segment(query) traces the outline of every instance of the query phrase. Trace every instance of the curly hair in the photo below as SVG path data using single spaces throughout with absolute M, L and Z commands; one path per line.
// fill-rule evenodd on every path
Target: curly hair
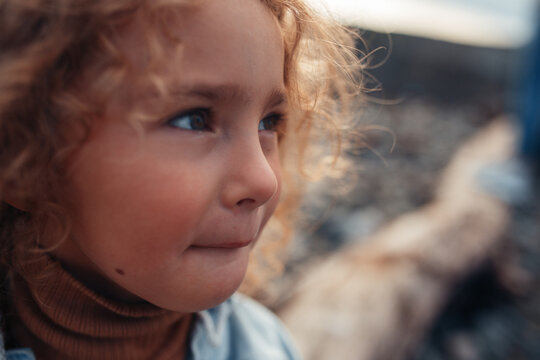
M 70 217 L 59 200 L 64 166 L 67 158 L 86 138 L 91 120 L 100 115 L 106 100 L 122 82 L 126 72 L 126 62 L 114 41 L 115 35 L 141 13 L 153 20 L 145 28 L 146 39 L 142 39 L 151 59 L 160 57 L 159 41 L 155 41 L 167 28 L 168 14 L 199 0 L 0 0 L 0 262 L 3 275 L 10 269 L 21 269 L 21 258 L 15 255 L 20 250 L 24 252 L 36 251 L 48 224 L 54 222 L 59 244 L 69 236 L 71 229 Z M 284 79 L 291 111 L 280 145 L 283 171 L 283 195 L 273 220 L 274 226 L 270 226 L 253 259 L 257 265 L 247 281 L 251 286 L 261 279 L 261 275 L 279 271 L 281 262 L 278 255 L 288 242 L 305 181 L 342 172 L 339 161 L 348 146 L 344 134 L 352 128 L 351 102 L 362 90 L 363 60 L 355 49 L 356 34 L 337 24 L 317 15 L 301 0 L 259 0 L 268 7 L 279 23 L 284 43 Z M 74 89 L 79 78 L 90 66 L 99 69 L 99 74 L 88 86 L 91 97 L 82 99 Z M 146 78 L 164 97 L 162 82 L 150 60 Z M 67 129 L 76 130 L 76 137 L 66 135 Z

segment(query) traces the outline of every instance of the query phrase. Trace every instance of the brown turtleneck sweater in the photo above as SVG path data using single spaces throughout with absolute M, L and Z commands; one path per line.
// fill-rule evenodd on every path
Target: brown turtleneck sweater
M 46 257 L 32 265 L 28 278 L 37 278 L 40 273 L 46 272 L 48 281 L 26 281 L 19 275 L 12 276 L 10 294 L 14 315 L 8 325 L 17 345 L 32 348 L 38 360 L 46 360 L 75 359 L 80 360 L 109 359 L 113 360 L 128 359 L 155 359 L 160 360 L 183 359 L 186 353 L 190 324 L 192 316 L 168 311 L 147 303 L 137 304 L 125 304 L 107 299 L 90 290 L 64 270 L 60 264 Z

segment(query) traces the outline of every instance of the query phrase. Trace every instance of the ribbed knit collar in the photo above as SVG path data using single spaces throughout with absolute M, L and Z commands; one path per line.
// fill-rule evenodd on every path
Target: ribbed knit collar
M 10 325 L 12 332 L 19 345 L 32 348 L 39 359 L 76 359 L 80 360 L 115 359 L 183 359 L 186 352 L 191 316 L 162 309 L 148 303 L 136 304 L 123 303 L 104 298 L 88 288 L 65 271 L 60 264 L 43 255 L 40 260 L 32 263 L 25 272 L 25 278 L 33 280 L 27 281 L 17 274 L 12 276 L 10 293 L 15 316 Z

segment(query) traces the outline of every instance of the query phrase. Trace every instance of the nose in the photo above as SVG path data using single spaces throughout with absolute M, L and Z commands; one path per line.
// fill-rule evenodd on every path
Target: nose
M 248 145 L 247 142 L 240 143 L 234 147 L 228 155 L 227 168 L 227 177 L 226 182 L 223 188 L 222 199 L 226 207 L 230 208 L 253 209 L 259 207 L 267 202 L 277 193 L 279 186 L 279 169 L 273 169 L 270 158 L 278 156 L 272 152 L 278 149 L 273 150 L 263 151 L 257 136 L 257 141 L 252 141 Z

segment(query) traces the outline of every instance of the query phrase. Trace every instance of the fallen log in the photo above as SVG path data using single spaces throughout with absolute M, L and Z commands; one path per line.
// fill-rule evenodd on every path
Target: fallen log
M 476 179 L 479 170 L 491 164 L 503 162 L 511 156 L 514 148 L 514 131 L 506 120 L 500 119 L 488 126 L 463 145 L 444 172 L 433 202 L 417 211 L 400 217 L 366 240 L 347 247 L 323 261 L 313 265 L 296 287 L 285 305 L 281 307 L 278 313 L 290 330 L 305 358 L 309 360 L 347 359 L 364 360 L 391 360 L 406 359 L 410 350 L 414 348 L 444 304 L 454 285 L 488 258 L 501 246 L 501 236 L 510 217 L 506 206 L 479 188 Z

